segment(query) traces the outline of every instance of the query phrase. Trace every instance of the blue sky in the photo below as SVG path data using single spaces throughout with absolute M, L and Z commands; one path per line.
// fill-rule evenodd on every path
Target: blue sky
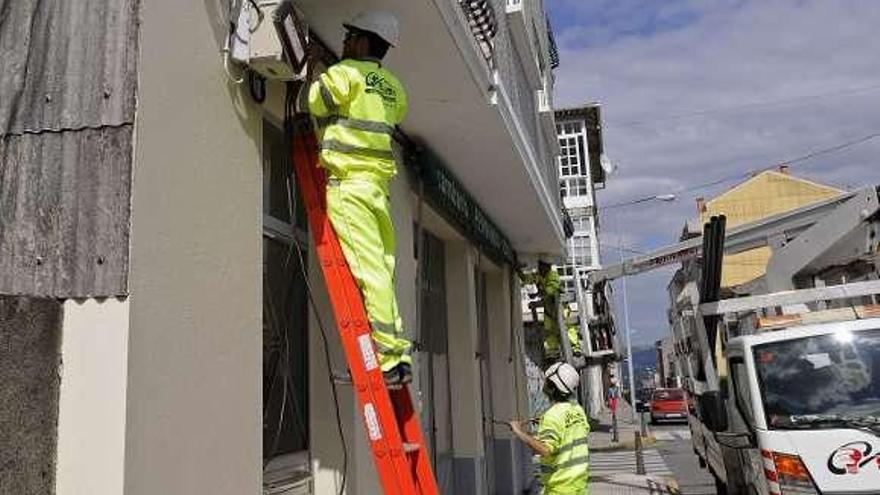
M 676 203 L 646 204 L 602 212 L 602 243 L 614 246 L 618 239 L 635 249 L 646 250 L 675 242 L 685 220 L 696 215 L 695 197 L 710 197 L 737 183 L 733 180 L 719 186 L 681 192 L 695 185 L 764 168 L 787 159 L 880 132 L 880 65 L 877 58 L 876 30 L 880 23 L 880 2 L 853 0 L 724 0 L 702 1 L 670 0 L 545 0 L 560 50 L 561 66 L 556 72 L 556 107 L 599 101 L 603 106 L 605 153 L 619 167 L 598 197 L 599 207 L 651 195 L 678 192 Z M 847 189 L 880 182 L 880 138 L 791 166 L 792 174 Z M 634 342 L 645 345 L 666 333 L 666 290 L 670 269 L 628 279 L 628 284 Z M 603 251 L 604 263 L 617 261 L 616 251 Z

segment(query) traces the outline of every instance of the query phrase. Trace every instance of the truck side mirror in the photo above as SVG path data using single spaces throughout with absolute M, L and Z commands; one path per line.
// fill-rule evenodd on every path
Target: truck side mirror
M 700 416 L 708 428 L 714 432 L 722 432 L 728 429 L 727 414 L 724 401 L 718 391 L 707 391 L 697 397 L 697 406 L 699 410 Z

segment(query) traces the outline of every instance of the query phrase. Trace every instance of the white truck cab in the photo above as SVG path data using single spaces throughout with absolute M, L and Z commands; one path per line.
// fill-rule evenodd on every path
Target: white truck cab
M 880 318 L 802 326 L 733 338 L 727 343 L 727 360 L 729 367 L 727 388 L 729 425 L 728 432 L 717 434 L 720 448 L 737 450 L 741 459 L 742 479 L 747 480 L 747 493 L 766 494 L 880 494 Z

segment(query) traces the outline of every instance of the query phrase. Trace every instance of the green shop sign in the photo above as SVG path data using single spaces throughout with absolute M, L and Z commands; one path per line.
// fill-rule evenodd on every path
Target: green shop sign
M 493 260 L 498 263 L 506 263 L 516 266 L 516 255 L 509 240 L 480 207 L 456 178 L 440 162 L 438 158 L 423 148 L 408 156 L 408 165 L 424 183 L 426 200 L 448 221 L 455 226 Z

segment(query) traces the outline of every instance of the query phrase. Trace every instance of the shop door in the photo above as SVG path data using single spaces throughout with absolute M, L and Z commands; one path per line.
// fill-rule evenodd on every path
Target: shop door
M 450 387 L 450 379 L 445 270 L 445 250 L 443 241 L 425 230 L 423 234 L 423 252 L 419 259 L 421 273 L 420 302 L 420 377 L 421 397 L 424 407 L 422 411 L 423 430 L 427 439 L 440 492 L 446 494 L 452 494 L 454 489 L 452 405 Z

